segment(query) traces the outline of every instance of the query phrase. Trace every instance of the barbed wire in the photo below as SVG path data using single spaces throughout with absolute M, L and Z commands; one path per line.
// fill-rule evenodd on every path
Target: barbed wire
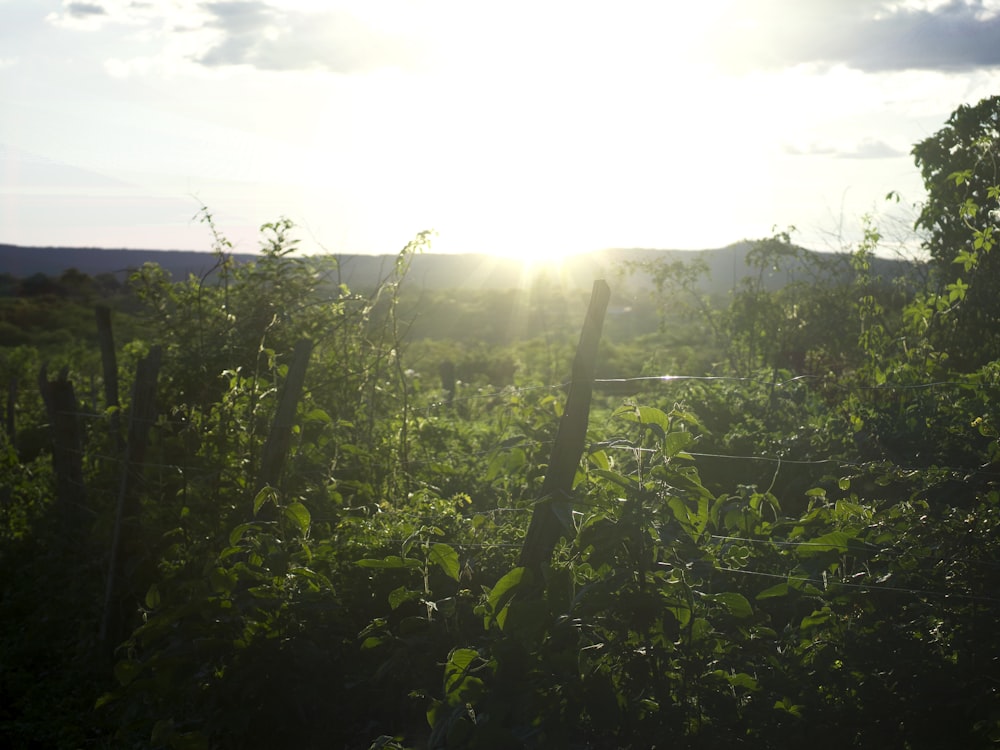
M 961 599 L 978 603 L 986 603 L 1000 605 L 1000 599 L 980 596 L 959 592 L 909 588 L 876 583 L 858 583 L 835 580 L 827 580 L 727 567 L 717 565 L 715 569 L 738 574 L 782 580 L 788 582 L 805 583 L 820 586 L 825 590 L 833 586 L 860 589 L 870 591 L 881 591 L 899 593 L 920 596 Z
M 886 383 L 870 386 L 855 384 L 845 385 L 826 375 L 801 374 L 780 380 L 762 378 L 754 376 L 731 376 L 662 374 L 607 378 L 594 378 L 593 385 L 622 385 L 639 383 L 724 382 L 755 384 L 769 388 L 783 388 L 793 384 L 817 382 L 830 385 L 844 391 L 855 392 L 923 390 L 944 387 L 983 387 L 983 383 L 943 380 L 915 383 Z M 572 381 L 562 381 L 557 383 L 519 386 L 510 385 L 465 395 L 446 396 L 422 405 L 412 405 L 410 412 L 429 412 L 436 409 L 449 408 L 459 404 L 477 401 L 489 401 L 541 391 L 558 391 L 567 389 Z M 60 415 L 89 419 L 102 419 L 107 417 L 107 413 L 78 411 L 58 411 Z M 171 420 L 159 415 L 151 420 L 143 420 L 149 424 L 163 423 L 178 426 L 191 426 L 191 420 Z M 389 418 L 399 419 L 404 416 L 400 411 Z M 119 413 L 126 411 L 127 407 L 121 407 Z
M 868 583 L 845 581 L 829 577 L 825 578 L 814 578 L 807 576 L 798 576 L 792 573 L 774 573 L 719 565 L 715 565 L 711 570 L 800 584 L 810 584 L 827 591 L 835 587 L 861 590 L 871 592 L 884 592 L 909 595 L 917 597 L 931 597 L 945 599 L 954 599 L 982 604 L 1000 605 L 1000 599 L 962 592 L 899 586 L 876 582 Z M 523 543 L 501 542 L 449 542 L 448 545 L 457 551 L 504 549 L 517 550 L 522 549 Z M 419 545 L 420 539 L 415 540 L 411 537 L 406 539 L 385 539 L 385 545 L 390 546 Z M 658 562 L 657 566 L 665 568 L 675 568 L 676 564 L 667 562 Z
M 901 383 L 886 383 L 870 386 L 858 384 L 846 385 L 826 375 L 801 374 L 781 380 L 760 378 L 751 376 L 700 376 L 663 374 L 665 375 L 640 376 L 617 378 L 599 378 L 594 380 L 595 384 L 622 384 L 646 382 L 657 382 L 712 381 L 753 383 L 772 388 L 782 388 L 794 383 L 816 381 L 829 384 L 842 390 L 875 391 L 915 390 L 946 386 L 967 387 L 978 384 L 959 381 L 935 381 L 911 384 Z
M 782 465 L 797 466 L 828 466 L 836 469 L 858 471 L 868 471 L 891 468 L 903 473 L 923 470 L 929 468 L 900 464 L 886 457 L 859 462 L 839 457 L 805 458 L 795 459 L 779 456 L 716 453 L 690 450 L 684 450 L 680 454 L 694 458 L 767 463 L 778 467 Z M 520 447 L 531 447 L 539 450 L 549 448 L 554 444 L 554 440 L 540 440 L 523 435 L 502 434 L 494 438 L 493 444 L 475 451 L 468 451 L 458 454 L 453 450 L 432 458 L 411 458 L 406 464 L 411 468 L 439 465 L 458 455 L 465 459 L 487 457 L 505 449 Z M 958 467 L 937 465 L 932 468 L 944 477 L 949 476 L 958 481 L 965 481 L 972 477 L 1000 480 L 1000 472 L 992 471 L 977 467 Z M 212 475 L 222 470 L 196 464 L 162 463 L 144 460 L 138 466 L 154 469 Z M 591 453 L 596 449 L 655 454 L 659 449 L 643 447 L 625 440 L 614 440 L 591 444 Z M 83 449 L 68 448 L 68 452 L 92 460 L 121 464 L 125 463 L 125 457 L 94 453 Z M 103 417 L 84 411 L 83 416 Z M 153 426 L 162 423 L 153 420 Z
M 708 538 L 717 541 L 728 541 L 761 545 L 771 545 L 784 548 L 813 547 L 829 548 L 836 545 L 829 542 L 800 542 L 788 540 L 764 539 L 758 539 L 729 535 L 711 534 Z M 935 559 L 941 562 L 959 563 L 969 565 L 977 565 L 983 567 L 1000 569 L 1000 561 L 977 560 L 934 555 Z M 891 547 L 878 548 L 879 553 L 894 551 Z M 905 572 L 915 572 L 909 570 Z
M 855 471 L 875 470 L 888 467 L 902 472 L 915 471 L 925 467 L 907 467 L 885 458 L 861 462 L 851 461 L 841 457 L 791 458 L 781 456 L 729 454 L 687 450 L 681 454 L 697 459 L 713 459 L 770 463 L 780 468 L 781 464 L 803 466 L 827 466 Z M 408 459 L 406 467 L 415 468 L 444 464 L 459 456 L 464 460 L 494 455 L 498 452 L 516 447 L 528 447 L 539 450 L 552 446 L 553 442 L 505 432 L 492 438 L 492 443 L 474 451 L 457 452 L 450 449 L 442 455 L 427 457 L 428 449 L 418 449 L 422 455 Z M 597 379 L 595 383 L 608 384 L 693 381 L 750 383 L 774 388 L 825 380 L 825 376 L 799 375 L 780 380 L 755 377 L 666 375 Z M 568 381 L 554 384 L 517 387 L 512 386 L 456 397 L 451 403 L 484 399 L 498 399 L 546 390 L 562 389 L 568 386 Z M 176 472 L 195 479 L 219 475 L 224 470 L 203 465 L 162 462 L 145 460 L 136 465 L 140 468 Z M 859 390 L 923 389 L 973 385 L 967 382 L 939 380 L 925 383 L 907 384 L 887 384 L 871 387 L 858 386 Z M 935 470 L 963 481 L 975 475 L 998 480 L 1000 474 L 981 468 L 936 466 Z M 656 449 L 642 447 L 626 440 L 604 442 L 592 445 L 592 449 L 653 453 Z M 126 462 L 124 457 L 70 449 L 85 460 L 122 465 Z M 160 415 L 153 419 L 140 420 L 150 425 L 192 426 L 192 420 L 169 420 Z M 103 420 L 108 418 L 109 412 L 82 411 L 62 412 L 82 419 Z M 445 401 L 436 401 L 421 407 L 414 407 L 410 413 L 450 405 Z M 139 422 L 138 418 L 131 416 L 133 423 Z M 400 412 L 395 418 L 406 416 Z M 324 475 L 335 482 L 335 477 Z

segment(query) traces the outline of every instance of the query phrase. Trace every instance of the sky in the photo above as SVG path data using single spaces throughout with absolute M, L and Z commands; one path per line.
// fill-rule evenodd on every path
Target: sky
M 829 0 L 487 1 L 449 0 L 0 0 L 0 244 L 211 250 L 212 232 L 198 217 L 205 206 L 219 230 L 240 252 L 258 249 L 260 224 L 288 217 L 305 252 L 394 254 L 422 230 L 434 230 L 433 252 L 482 252 L 538 259 L 614 247 L 709 249 L 794 226 L 796 242 L 815 249 L 841 249 L 858 239 L 864 214 L 905 235 L 924 191 L 909 149 L 938 130 L 955 108 L 1000 93 L 1000 0 Z M 891 190 L 902 198 L 897 204 L 883 200 Z

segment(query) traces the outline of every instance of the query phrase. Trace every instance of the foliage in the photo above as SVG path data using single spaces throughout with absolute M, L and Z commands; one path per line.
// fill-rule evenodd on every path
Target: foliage
M 938 294 L 948 297 L 948 303 L 962 302 L 951 307 L 947 316 L 939 316 L 936 343 L 964 366 L 974 366 L 1000 357 L 1000 339 L 996 332 L 1000 314 L 995 287 L 1000 274 L 1000 260 L 989 252 L 995 243 L 998 200 L 1000 196 L 1000 173 L 998 169 L 998 150 L 1000 146 L 1000 96 L 992 96 L 972 105 L 959 106 L 939 131 L 915 145 L 912 152 L 923 177 L 927 197 L 916 224 L 927 232 L 925 246 L 936 262 L 938 274 Z
M 378 287 L 361 292 L 344 285 L 335 258 L 298 258 L 290 222 L 265 224 L 259 261 L 237 268 L 206 213 L 216 243 L 213 275 L 174 282 L 150 265 L 130 282 L 145 322 L 119 351 L 121 407 L 104 404 L 99 361 L 67 346 L 52 355 L 78 388 L 84 507 L 74 526 L 60 520 L 44 407 L 32 384 L 45 354 L 27 345 L 2 351 L 14 422 L 1 441 L 0 739 L 5 746 L 190 748 L 321 747 L 543 748 L 632 747 L 988 747 L 1000 742 L 997 684 L 1000 497 L 994 468 L 1000 459 L 1000 365 L 955 353 L 962 312 L 984 275 L 921 289 L 884 284 L 872 269 L 882 238 L 871 223 L 852 252 L 833 258 L 806 253 L 784 232 L 756 243 L 748 257 L 756 272 L 724 302 L 697 297 L 698 268 L 653 268 L 661 294 L 691 301 L 684 332 L 674 309 L 661 333 L 612 328 L 601 348 L 601 373 L 622 379 L 596 398 L 561 540 L 540 571 L 516 565 L 561 418 L 578 294 L 567 292 L 524 315 L 535 335 L 487 348 L 462 336 L 410 340 L 412 300 L 404 295 L 409 259 L 430 241 L 423 233 L 400 252 Z M 144 458 L 129 469 L 120 443 L 133 412 L 128 392 L 144 357 L 158 345 L 165 354 Z M 118 607 L 128 628 L 110 645 L 97 638 L 115 526 L 131 528 Z M 292 353 L 303 339 L 313 344 L 276 471 L 268 463 L 295 375 Z M 968 221 L 964 261 L 977 268 L 990 249 L 988 226 Z M 660 377 L 681 362 L 706 364 L 686 377 Z M 118 520 L 115 501 L 131 486 L 133 510 Z M 472 320 L 489 319 L 489 303 L 477 299 Z M 955 185 L 974 177 L 958 164 Z

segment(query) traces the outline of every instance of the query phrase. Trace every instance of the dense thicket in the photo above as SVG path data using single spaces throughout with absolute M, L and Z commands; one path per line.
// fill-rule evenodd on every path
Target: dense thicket
M 360 292 L 340 283 L 335 259 L 297 260 L 289 223 L 265 225 L 258 262 L 235 267 L 218 235 L 214 276 L 173 282 L 153 265 L 137 271 L 115 309 L 119 393 L 109 395 L 95 330 L 82 320 L 65 323 L 77 343 L 4 346 L 1 361 L 9 395 L 0 463 L 0 741 L 8 747 L 302 748 L 871 747 L 988 747 L 1000 742 L 999 590 L 1000 362 L 955 351 L 956 341 L 977 339 L 974 291 L 987 275 L 891 283 L 870 272 L 881 237 L 870 225 L 862 242 L 833 258 L 808 254 L 782 234 L 756 243 L 747 261 L 757 270 L 724 302 L 699 297 L 696 266 L 641 267 L 669 303 L 659 331 L 609 318 L 600 355 L 597 397 L 560 544 L 538 569 L 517 566 L 529 520 L 546 502 L 540 495 L 587 295 L 537 288 L 529 295 L 447 300 L 496 340 L 486 347 L 452 316 L 428 323 L 435 307 L 406 293 L 408 260 L 429 241 L 425 234 L 406 247 L 377 288 Z M 978 269 L 991 250 L 997 189 L 982 192 L 961 258 Z M 39 288 L 57 316 L 76 309 L 68 296 Z M 979 176 L 960 163 L 952 184 Z M 791 269 L 795 278 L 778 287 L 768 277 Z M 149 418 L 137 382 L 155 395 Z M 941 201 L 941 215 L 971 210 Z M 31 329 L 9 317 L 10 335 Z M 71 409 L 54 405 L 72 388 Z

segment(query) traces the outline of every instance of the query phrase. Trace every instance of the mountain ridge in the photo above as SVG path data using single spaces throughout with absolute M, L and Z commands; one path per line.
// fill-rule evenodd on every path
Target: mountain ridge
M 624 263 L 702 259 L 709 270 L 703 290 L 715 293 L 731 290 L 744 278 L 759 273 L 745 261 L 753 243 L 745 240 L 720 248 L 700 250 L 677 250 L 646 248 L 615 248 L 580 253 L 553 264 L 531 264 L 523 260 L 472 253 L 464 254 L 425 253 L 412 257 L 407 283 L 426 289 L 506 289 L 523 287 L 546 279 L 563 285 L 588 289 L 597 278 L 621 278 Z M 112 274 L 122 280 L 130 272 L 149 262 L 157 263 L 175 279 L 212 275 L 216 262 L 216 254 L 203 251 L 76 247 L 43 247 L 0 244 L 0 272 L 20 279 L 39 274 L 55 277 L 71 269 L 93 276 Z M 354 288 L 367 288 L 375 285 L 391 270 L 395 255 L 344 255 L 336 255 L 339 265 L 339 280 Z M 874 275 L 892 278 L 912 276 L 915 266 L 902 260 L 873 258 L 872 271 Z M 780 286 L 795 278 L 797 265 L 793 262 L 779 272 L 767 272 L 768 286 Z M 238 264 L 260 259 L 259 254 L 233 252 L 232 257 Z M 629 285 L 649 286 L 650 279 L 632 275 Z

